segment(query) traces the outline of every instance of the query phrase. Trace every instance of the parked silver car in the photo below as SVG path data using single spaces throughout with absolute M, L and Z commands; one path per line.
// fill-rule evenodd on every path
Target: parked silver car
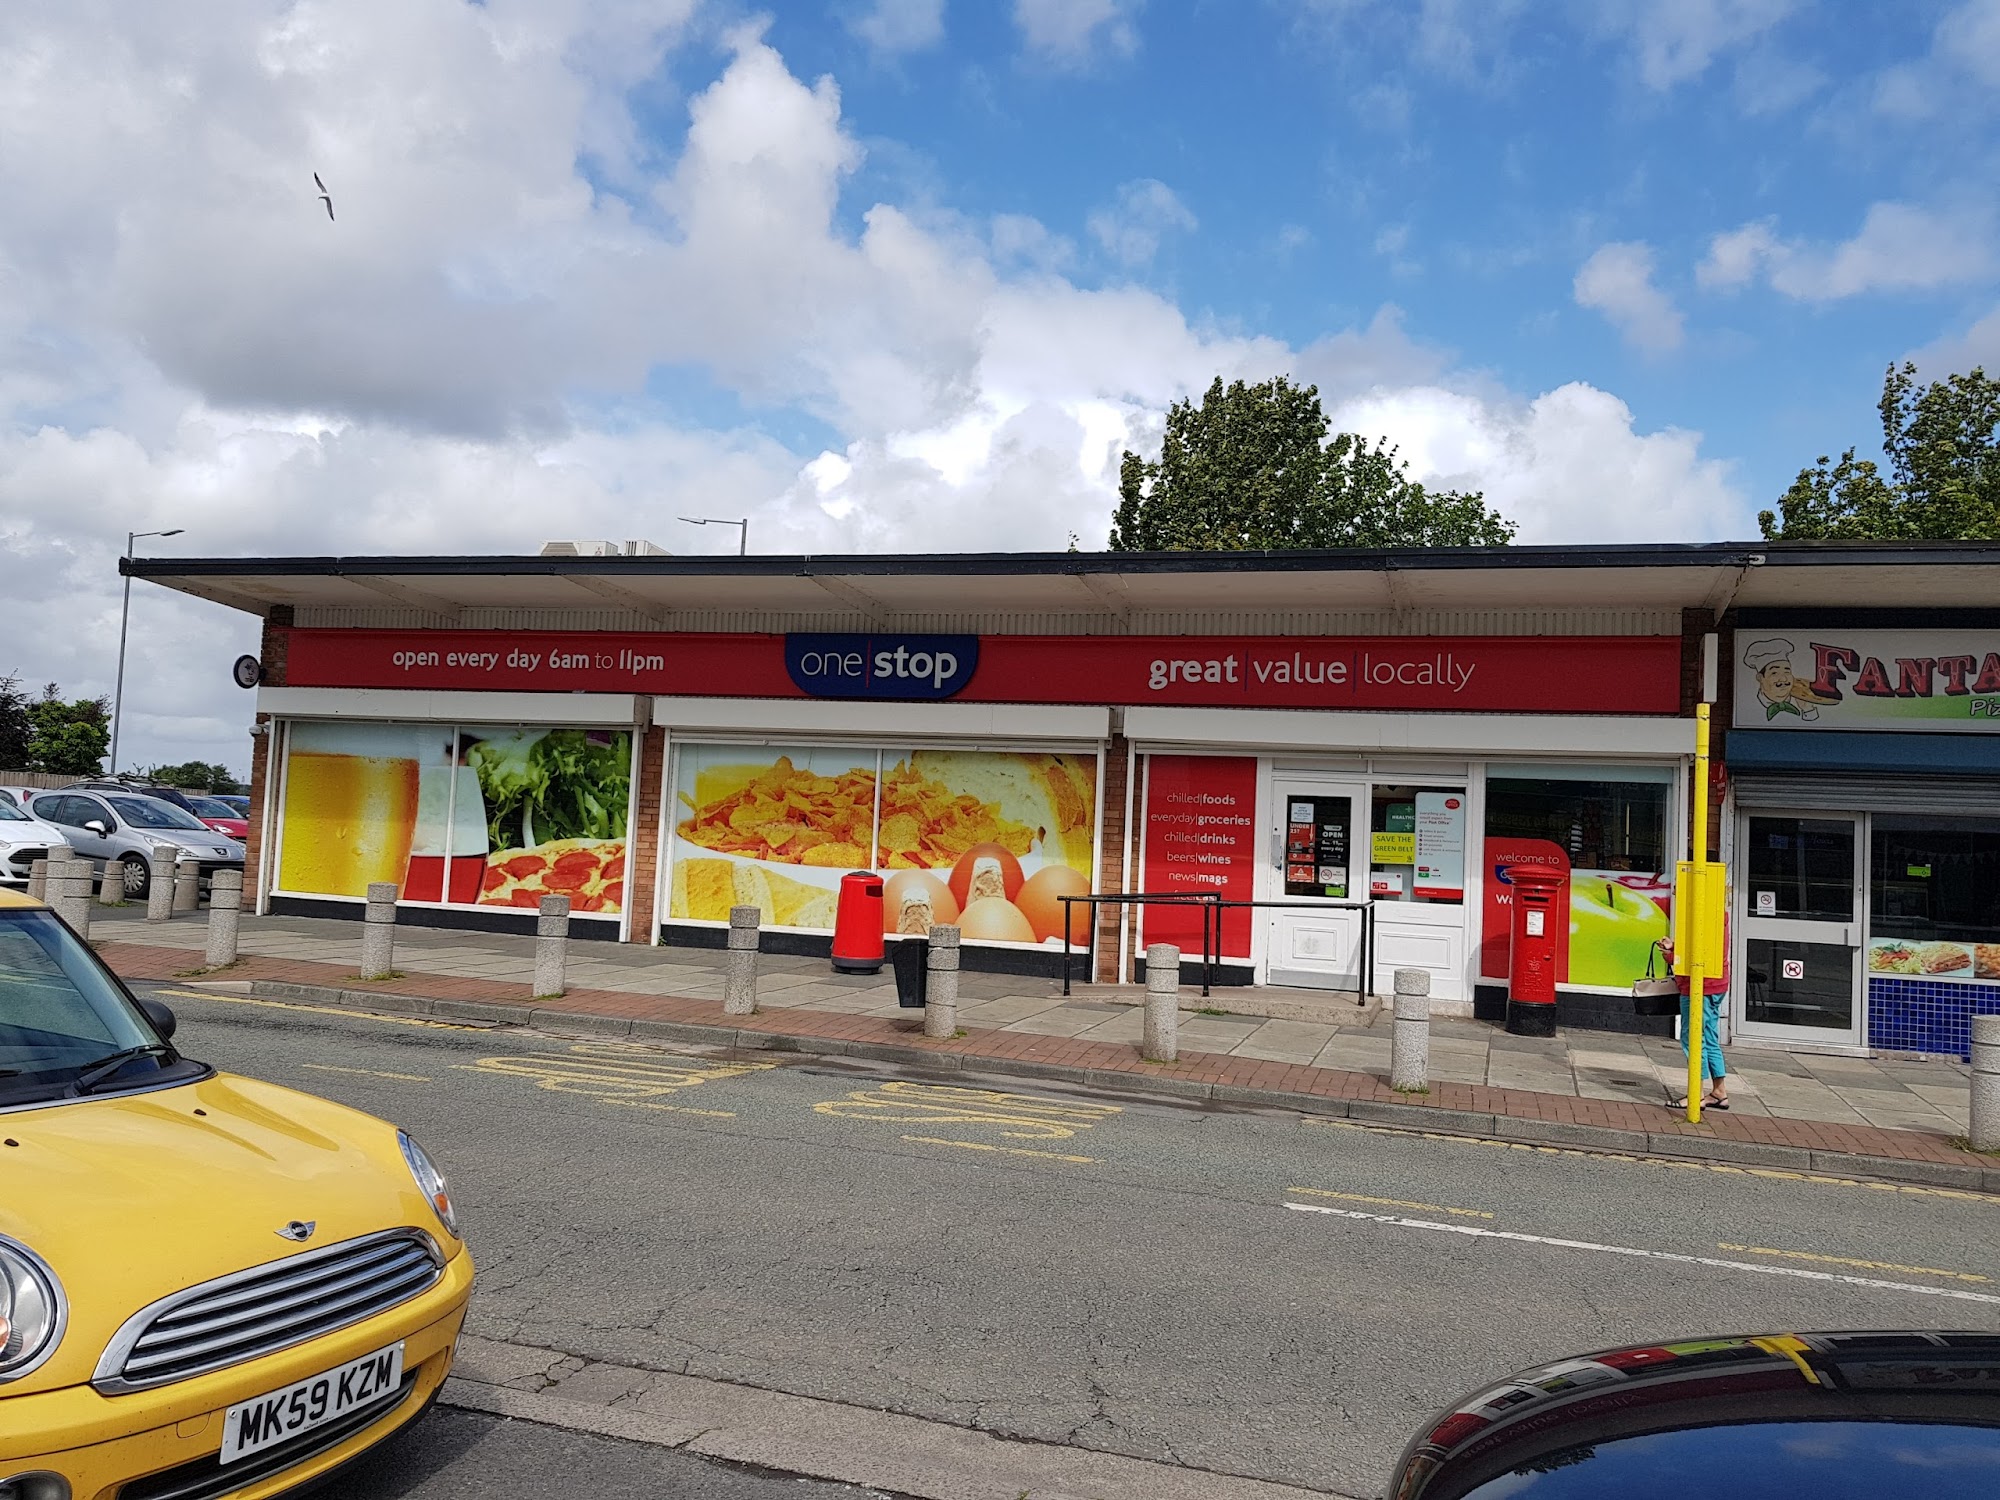
M 211 831 L 194 816 L 171 803 L 135 792 L 65 789 L 35 794 L 30 810 L 35 817 L 60 829 L 71 848 L 91 859 L 95 875 L 101 876 L 108 860 L 121 863 L 123 887 L 128 899 L 142 899 L 148 893 L 155 850 L 165 845 L 177 846 L 183 857 L 192 856 L 200 862 L 203 890 L 217 869 L 243 869 L 244 845 Z
M 15 797 L 0 790 L 0 885 L 24 887 L 29 879 L 31 865 L 34 860 L 45 857 L 49 850 L 67 842 L 62 831 L 34 817 L 19 806 Z

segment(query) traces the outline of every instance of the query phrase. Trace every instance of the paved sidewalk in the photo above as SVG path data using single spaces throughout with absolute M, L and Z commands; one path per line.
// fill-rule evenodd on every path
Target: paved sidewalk
M 240 964 L 210 980 L 300 987 L 350 1003 L 576 1027 L 636 1036 L 679 1034 L 767 1047 L 782 1037 L 828 1050 L 890 1047 L 947 1067 L 997 1066 L 1016 1072 L 1148 1080 L 1147 1088 L 1223 1099 L 1244 1092 L 1391 1109 L 1396 1115 L 1462 1131 L 1499 1118 L 1576 1129 L 1615 1149 L 1650 1149 L 1655 1141 L 1707 1142 L 1702 1153 L 1771 1166 L 1802 1165 L 1797 1152 L 1938 1164 L 1928 1181 L 2000 1191 L 2000 1163 L 1967 1154 L 1950 1140 L 1966 1130 L 1967 1069 L 1954 1059 L 1852 1058 L 1732 1049 L 1732 1110 L 1706 1113 L 1699 1128 L 1665 1107 L 1686 1075 L 1677 1043 L 1581 1031 L 1546 1040 L 1515 1037 L 1481 1021 L 1437 1020 L 1432 1027 L 1433 1089 L 1418 1101 L 1388 1089 L 1389 1019 L 1369 1010 L 1340 1025 L 1227 1014 L 1227 989 L 1180 1018 L 1181 1063 L 1164 1068 L 1139 1059 L 1137 991 L 1081 984 L 1066 1002 L 1054 980 L 976 974 L 961 977 L 960 1038 L 932 1043 L 913 1032 L 917 1013 L 899 1010 L 889 976 L 836 976 L 822 960 L 765 955 L 760 964 L 758 1016 L 723 1018 L 721 951 L 573 942 L 567 996 L 543 1005 L 530 999 L 532 938 L 409 927 L 396 931 L 400 980 L 368 985 L 355 977 L 360 924 L 329 919 L 245 917 Z M 95 911 L 92 935 L 118 971 L 133 979 L 184 979 L 201 963 L 203 920 L 148 924 L 136 908 Z

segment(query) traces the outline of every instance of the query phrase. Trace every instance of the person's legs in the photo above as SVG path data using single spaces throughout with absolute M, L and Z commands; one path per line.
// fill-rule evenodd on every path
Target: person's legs
M 1721 1018 L 1724 996 L 1714 996 L 1706 998 L 1703 1032 L 1703 1071 L 1709 1081 L 1713 1096 L 1716 1100 L 1727 1100 L 1727 1071 L 1720 1038 Z

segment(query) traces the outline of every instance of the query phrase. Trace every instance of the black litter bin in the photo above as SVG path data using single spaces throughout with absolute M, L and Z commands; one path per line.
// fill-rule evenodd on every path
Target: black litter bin
M 903 1008 L 924 1008 L 926 1001 L 927 966 L 929 943 L 928 937 L 909 937 L 890 941 L 890 962 L 894 975 L 899 1005 Z

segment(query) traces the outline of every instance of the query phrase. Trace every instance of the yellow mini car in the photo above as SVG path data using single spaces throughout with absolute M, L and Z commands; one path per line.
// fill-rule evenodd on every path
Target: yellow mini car
M 0 889 L 0 1500 L 261 1500 L 323 1475 L 413 1421 L 435 1396 L 450 1367 L 474 1275 L 442 1176 L 415 1142 L 390 1124 L 310 1095 L 217 1071 L 174 1050 L 172 1013 L 157 1001 L 136 999 L 45 905 Z

